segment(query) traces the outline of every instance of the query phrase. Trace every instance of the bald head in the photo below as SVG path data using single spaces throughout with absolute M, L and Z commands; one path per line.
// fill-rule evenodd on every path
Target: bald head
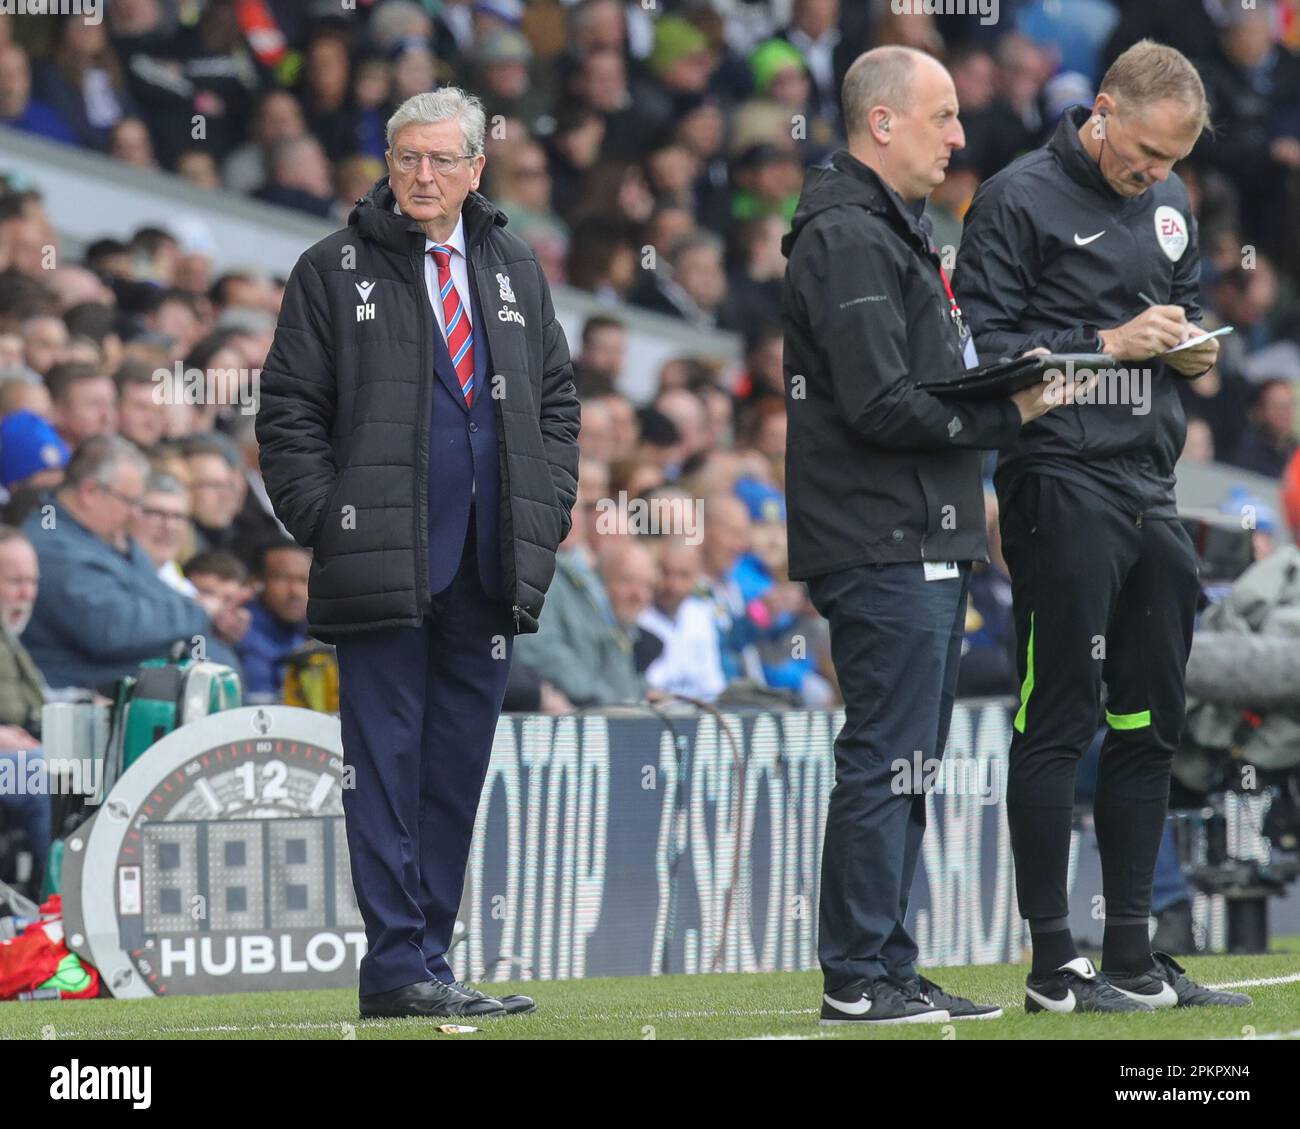
M 608 595 L 611 609 L 617 621 L 625 628 L 630 627 L 649 606 L 653 598 L 656 575 L 655 562 L 648 548 L 637 540 L 629 538 L 615 541 L 602 551 L 599 558 L 599 570 Z
M 842 87 L 843 110 L 848 139 L 852 140 L 867 131 L 869 110 L 877 106 L 900 112 L 910 109 L 914 99 L 913 82 L 917 69 L 923 67 L 944 69 L 933 57 L 913 48 L 892 45 L 874 48 L 860 55 L 847 71 Z
M 907 202 L 921 200 L 943 181 L 951 152 L 966 144 L 959 120 L 956 90 L 947 69 L 932 57 L 916 49 L 892 45 L 873 49 L 860 56 L 848 70 L 842 87 L 843 110 L 851 155 L 872 169 Z
M 705 567 L 710 576 L 720 579 L 733 567 L 736 561 L 750 546 L 750 521 L 747 507 L 738 497 L 729 493 L 715 493 L 704 499 L 704 536 L 703 547 Z
M 658 554 L 658 573 L 655 591 L 655 602 L 660 610 L 671 616 L 675 616 L 682 602 L 695 591 L 703 576 L 704 560 L 701 547 L 691 544 L 681 537 L 666 538 Z

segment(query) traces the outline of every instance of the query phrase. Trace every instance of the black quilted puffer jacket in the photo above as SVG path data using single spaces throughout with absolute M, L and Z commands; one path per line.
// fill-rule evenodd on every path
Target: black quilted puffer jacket
M 429 605 L 428 520 L 433 334 L 438 331 L 423 278 L 424 235 L 412 220 L 393 212 L 394 198 L 385 176 L 353 210 L 348 227 L 321 240 L 300 257 L 288 281 L 275 338 L 260 378 L 260 404 L 256 422 L 261 471 L 276 514 L 299 543 L 314 550 L 309 586 L 308 620 L 312 635 L 326 641 L 367 629 L 419 625 Z M 528 245 L 505 230 L 506 216 L 477 192 L 463 206 L 467 254 L 499 387 L 493 391 L 500 455 L 502 568 L 506 594 L 513 600 L 516 633 L 534 632 L 555 567 L 555 551 L 570 529 L 577 479 L 579 410 L 567 342 L 553 311 L 548 285 Z M 346 536 L 337 534 L 337 512 L 354 505 L 356 521 Z M 496 272 L 507 271 L 515 299 L 506 308 Z

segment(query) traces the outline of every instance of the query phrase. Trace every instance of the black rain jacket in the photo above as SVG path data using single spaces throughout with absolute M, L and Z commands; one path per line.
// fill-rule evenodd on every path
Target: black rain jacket
M 981 361 L 1017 355 L 1040 345 L 1058 353 L 1099 351 L 1098 329 L 1122 325 L 1147 308 L 1139 291 L 1161 303 L 1184 306 L 1189 321 L 1200 320 L 1197 227 L 1184 185 L 1174 173 L 1135 198 L 1122 197 L 1109 186 L 1077 135 L 1090 110 L 1080 106 L 1067 111 L 1049 143 L 1015 161 L 980 187 L 966 216 L 952 287 L 972 328 Z M 1103 376 L 1092 402 L 1059 407 L 1027 425 L 1015 442 L 1000 454 L 997 478 L 1001 492 L 1012 492 L 1025 471 L 1061 476 L 1103 495 L 1138 516 L 1175 517 L 1174 468 L 1185 440 L 1186 422 L 1176 382 L 1185 378 L 1157 359 L 1116 363 L 1117 376 Z
M 954 404 L 915 389 L 917 382 L 962 376 L 965 370 L 961 343 L 926 222 L 866 166 L 841 149 L 827 167 L 810 170 L 784 248 L 788 260 L 783 292 L 784 358 L 788 424 L 786 474 L 790 577 L 800 579 L 865 563 L 988 560 L 980 451 L 1010 443 L 1021 428 L 1019 411 L 1011 400 Z

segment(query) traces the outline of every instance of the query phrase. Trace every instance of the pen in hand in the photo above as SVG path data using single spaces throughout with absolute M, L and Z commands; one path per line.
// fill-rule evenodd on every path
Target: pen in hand
M 1161 304 L 1144 292 L 1139 290 L 1138 297 L 1150 308 Z M 1196 335 L 1195 330 L 1200 327 L 1193 327 L 1191 322 L 1186 323 L 1188 328 L 1180 344 L 1189 340 Z

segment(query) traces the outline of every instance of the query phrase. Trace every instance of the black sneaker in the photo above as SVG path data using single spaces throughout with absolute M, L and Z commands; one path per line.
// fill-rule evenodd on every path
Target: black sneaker
M 1097 971 L 1091 961 L 1084 957 L 1076 957 L 1045 977 L 1028 976 L 1026 983 L 1025 1011 L 1030 1014 L 1039 1012 L 1068 1013 L 1096 1012 L 1103 1013 L 1144 1012 L 1154 1010 L 1150 1005 L 1120 992 L 1109 984 Z
M 948 1012 L 922 999 L 907 999 L 898 985 L 886 979 L 880 979 L 873 981 L 859 981 L 831 993 L 824 993 L 820 1021 L 821 1025 L 886 1024 L 944 1022 L 950 1018 Z
M 1154 952 L 1152 968 L 1144 972 L 1127 975 L 1103 973 L 1108 982 L 1127 997 L 1148 1003 L 1153 1008 L 1210 1006 L 1243 1007 L 1253 1005 L 1253 999 L 1246 994 L 1216 990 L 1198 985 L 1187 976 L 1182 966 L 1166 953 Z
M 904 997 L 909 1000 L 918 1000 L 948 1012 L 951 1020 L 974 1019 L 995 1019 L 1003 1016 L 1002 1008 L 995 1006 L 978 1004 L 966 998 L 950 994 L 924 976 L 915 976 L 903 982 Z
M 462 982 L 452 982 L 451 987 L 474 999 L 496 999 L 502 1006 L 506 1014 L 526 1014 L 537 1010 L 537 1005 L 531 997 L 516 994 L 497 997 L 492 997 L 472 986 Z

